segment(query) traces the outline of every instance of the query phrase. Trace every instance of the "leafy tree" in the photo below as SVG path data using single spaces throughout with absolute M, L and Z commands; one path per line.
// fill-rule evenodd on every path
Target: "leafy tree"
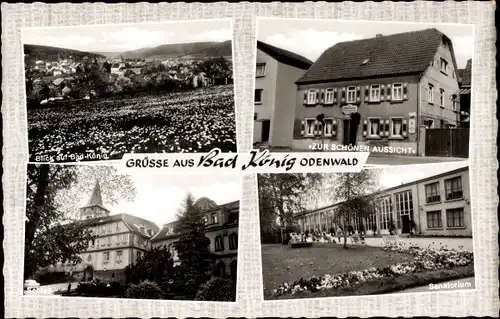
M 184 200 L 184 209 L 178 217 L 178 223 L 175 228 L 175 232 L 179 234 L 179 239 L 173 244 L 176 250 L 181 263 L 176 270 L 176 286 L 182 285 L 184 293 L 188 295 L 195 295 L 201 286 L 210 279 L 210 275 L 212 259 L 209 248 L 210 241 L 205 235 L 205 224 L 198 208 L 194 204 L 193 196 L 189 193 Z
M 106 83 L 103 79 L 102 69 L 100 68 L 98 63 L 96 59 L 92 60 L 86 60 L 79 66 L 78 66 L 75 74 L 80 82 L 85 84 L 85 88 L 90 98 L 92 98 L 91 92 L 94 91 L 97 93 L 102 93 L 106 85 Z
M 59 262 L 64 263 L 68 262 L 77 263 L 81 261 L 77 254 L 86 249 L 89 241 L 94 238 L 89 229 L 89 221 L 81 221 L 76 217 L 78 199 L 91 191 L 83 193 L 83 189 L 91 189 L 95 177 L 100 175 L 107 168 L 106 178 L 100 179 L 105 194 L 113 194 L 107 197 L 109 203 L 117 202 L 117 194 L 128 192 L 129 198 L 135 195 L 135 189 L 129 191 L 125 189 L 131 183 L 128 177 L 110 174 L 112 168 L 101 166 L 69 166 L 28 164 L 27 171 L 26 208 L 25 231 L 25 258 L 24 275 L 25 279 L 32 277 L 36 270 Z
M 162 247 L 153 248 L 145 254 L 133 264 L 126 266 L 124 270 L 127 284 L 137 284 L 146 280 L 157 282 L 164 292 L 169 292 L 169 280 L 174 277 L 174 270 L 173 259 L 167 247 L 162 246 Z
M 283 231 L 288 225 L 294 225 L 294 213 L 305 210 L 305 199 L 304 194 L 315 189 L 320 185 L 322 177 L 321 174 L 314 173 L 302 174 L 258 174 L 259 201 L 260 205 L 260 218 L 262 230 L 269 230 L 276 226 L 281 229 L 281 240 L 283 243 L 284 237 Z
M 374 170 L 362 170 L 361 172 L 355 173 L 339 173 L 328 176 L 332 180 L 330 191 L 326 193 L 340 201 L 342 201 L 337 208 L 335 214 L 335 218 L 336 222 L 342 225 L 344 237 L 344 248 L 347 248 L 347 227 L 351 221 L 357 220 L 361 222 L 374 211 L 374 205 L 372 193 L 374 192 L 377 186 L 377 172 Z

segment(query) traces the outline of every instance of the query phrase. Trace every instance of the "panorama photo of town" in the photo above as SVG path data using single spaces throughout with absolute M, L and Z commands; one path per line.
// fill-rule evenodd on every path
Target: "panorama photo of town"
M 24 295 L 53 297 L 87 297 L 211 301 L 236 302 L 236 292 L 238 248 L 239 204 L 241 193 L 241 177 L 237 175 L 220 176 L 211 174 L 182 176 L 157 175 L 116 175 L 116 167 L 105 165 L 57 165 L 45 164 L 27 164 L 27 179 L 24 264 Z
M 224 19 L 165 23 L 78 27 L 23 29 L 24 56 L 29 147 L 29 160 L 33 162 L 65 162 L 121 159 L 124 153 L 159 153 L 206 152 L 216 147 L 225 152 L 237 152 L 234 100 L 231 20 Z
M 429 292 L 475 289 L 474 248 L 469 167 L 467 162 L 416 165 L 413 170 L 400 166 L 363 170 L 358 173 L 258 174 L 258 184 L 263 286 L 264 300 L 273 300 Z
M 277 152 L 310 151 L 314 152 L 355 151 L 371 152 L 366 164 L 397 165 L 460 161 L 468 159 L 471 105 L 471 80 L 474 42 L 473 29 L 470 25 L 450 25 L 386 22 L 258 18 L 257 25 L 253 147 Z

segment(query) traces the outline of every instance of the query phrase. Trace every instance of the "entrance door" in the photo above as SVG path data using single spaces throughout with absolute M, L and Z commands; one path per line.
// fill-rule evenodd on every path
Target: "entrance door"
M 237 261 L 235 260 L 233 261 L 232 261 L 230 265 L 231 271 L 231 277 L 235 282 L 237 278 Z
M 410 219 L 409 215 L 401 215 L 402 229 L 402 233 L 410 233 L 411 230 Z
M 343 145 L 349 145 L 350 143 L 350 133 L 351 121 L 349 120 L 344 120 L 343 123 Z
M 349 143 L 352 145 L 356 145 L 357 133 L 358 124 L 352 122 L 351 120 L 350 127 L 350 134 Z
M 267 142 L 269 141 L 270 125 L 270 120 L 264 120 L 262 123 L 262 139 L 261 137 L 262 142 Z

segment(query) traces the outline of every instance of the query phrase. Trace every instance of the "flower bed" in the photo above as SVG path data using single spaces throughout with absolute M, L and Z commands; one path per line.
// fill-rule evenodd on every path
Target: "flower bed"
M 273 295 L 276 297 L 287 295 L 294 295 L 301 292 L 313 292 L 328 289 L 346 287 L 372 280 L 377 280 L 435 270 L 449 269 L 471 265 L 473 264 L 473 253 L 465 251 L 425 249 L 421 249 L 416 247 L 390 247 L 383 250 L 409 254 L 413 256 L 414 260 L 410 262 L 401 263 L 382 268 L 376 268 L 374 267 L 360 271 L 351 271 L 346 273 L 333 275 L 327 274 L 323 276 L 316 276 L 306 279 L 302 278 L 290 283 L 286 282 L 273 291 Z

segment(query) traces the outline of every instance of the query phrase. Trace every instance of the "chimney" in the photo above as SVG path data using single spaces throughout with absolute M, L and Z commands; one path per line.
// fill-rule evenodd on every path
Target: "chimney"
M 376 34 L 376 38 L 379 38 L 384 36 L 381 34 Z

